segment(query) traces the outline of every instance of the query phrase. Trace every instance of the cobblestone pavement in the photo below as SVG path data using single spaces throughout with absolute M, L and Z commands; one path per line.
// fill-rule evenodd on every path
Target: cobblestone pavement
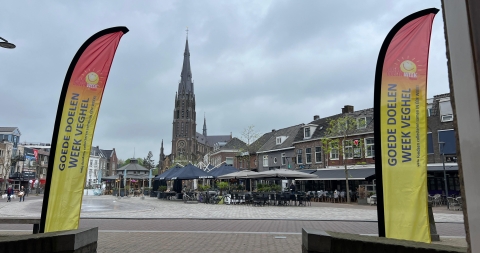
M 334 220 L 377 221 L 377 215 L 376 206 L 362 206 L 355 204 L 326 203 L 318 202 L 306 207 L 302 206 L 264 206 L 260 207 L 241 205 L 226 205 L 186 204 L 181 201 L 170 201 L 147 197 L 143 200 L 138 197 L 124 198 L 120 199 L 109 196 L 84 196 L 81 215 L 82 218 L 155 218 L 160 219 L 164 218 L 197 219 L 276 219 L 315 220 Z M 42 197 L 32 197 L 23 202 L 0 202 L 0 212 L 3 216 L 26 217 L 39 217 L 41 212 Z M 463 213 L 458 211 L 450 211 L 444 207 L 433 207 L 435 222 L 463 222 Z
M 99 227 L 98 252 L 301 252 L 301 229 L 309 227 L 330 231 L 372 235 L 377 234 L 376 207 L 331 203 L 312 203 L 312 206 L 303 207 L 293 206 L 288 207 L 278 206 L 254 207 L 250 206 L 187 204 L 180 201 L 167 201 L 154 198 L 130 198 L 118 199 L 111 196 L 85 196 L 82 207 L 80 227 Z M 443 240 L 438 243 L 456 246 L 466 246 L 462 212 L 450 211 L 443 207 L 434 207 L 434 212 L 437 230 Z M 15 217 L 40 217 L 42 198 L 32 196 L 24 202 L 0 202 L 0 215 Z M 18 225 L 0 224 L 0 236 L 21 233 L 31 233 L 32 225 Z

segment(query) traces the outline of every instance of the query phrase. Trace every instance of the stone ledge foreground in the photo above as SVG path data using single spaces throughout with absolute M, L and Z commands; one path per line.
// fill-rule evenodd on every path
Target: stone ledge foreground
M 27 253 L 31 252 L 72 253 L 89 253 L 97 252 L 98 228 L 86 228 L 74 230 L 38 234 L 22 235 L 0 237 L 0 252 L 5 253 L 11 253 L 22 252 Z
M 373 253 L 377 252 L 381 253 L 388 252 L 398 252 L 421 253 L 427 252 L 444 253 L 448 253 L 467 252 L 467 248 L 449 246 L 445 245 L 431 244 L 401 240 L 377 237 L 359 235 L 324 231 L 308 228 L 302 228 L 302 253 L 339 253 L 366 252 Z

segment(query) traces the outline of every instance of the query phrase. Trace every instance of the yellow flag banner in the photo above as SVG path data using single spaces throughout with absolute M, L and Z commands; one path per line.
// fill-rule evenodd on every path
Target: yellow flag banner
M 375 82 L 374 114 L 375 120 L 375 143 L 377 154 L 375 161 L 377 185 L 377 192 L 379 235 L 392 238 L 424 242 L 431 242 L 430 235 L 428 211 L 427 172 L 427 137 L 426 102 L 428 59 L 431 29 L 434 17 L 438 10 L 433 8 L 414 13 L 402 20 L 390 31 L 385 40 L 380 51 L 377 63 Z
M 56 117 L 48 167 L 41 218 L 40 233 L 75 229 L 78 228 L 83 195 L 92 141 L 99 109 L 104 90 L 115 53 L 121 38 L 129 30 L 125 27 L 113 27 L 99 32 L 88 39 L 80 48 L 74 57 L 68 69 L 62 89 Z

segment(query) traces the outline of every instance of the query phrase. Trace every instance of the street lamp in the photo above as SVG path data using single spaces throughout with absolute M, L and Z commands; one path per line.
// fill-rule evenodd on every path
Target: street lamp
M 439 149 L 441 145 L 442 161 L 444 174 L 445 188 L 446 197 L 450 196 L 449 195 L 448 192 L 447 175 L 446 177 L 445 161 L 444 150 L 445 142 L 438 142 L 439 146 Z
M 0 36 L 0 40 L 3 40 L 1 41 L 0 42 L 0 47 L 6 48 L 9 49 L 14 49 L 16 46 L 14 44 L 10 43 L 6 40 L 1 37 Z

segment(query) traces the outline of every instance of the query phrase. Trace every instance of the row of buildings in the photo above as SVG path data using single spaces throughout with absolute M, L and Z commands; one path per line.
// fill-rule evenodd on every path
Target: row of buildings
M 355 111 L 353 106 L 345 104 L 340 114 L 322 118 L 317 115 L 313 116 L 313 121 L 279 129 L 274 129 L 270 132 L 264 134 L 250 145 L 237 138 L 233 138 L 227 142 L 216 143 L 213 150 L 208 156 L 210 164 L 216 165 L 222 162 L 241 168 L 262 171 L 274 169 L 319 169 L 344 165 L 343 160 L 348 165 L 363 165 L 374 164 L 375 151 L 374 138 L 374 125 L 373 108 Z M 453 114 L 449 94 L 442 94 L 428 100 L 427 110 L 428 120 L 427 142 L 428 154 L 428 163 L 441 163 L 443 154 L 447 162 L 456 162 L 456 152 L 455 131 L 453 127 Z M 357 121 L 356 129 L 349 134 L 349 141 L 335 148 L 329 148 L 328 152 L 325 152 L 325 145 L 321 140 L 330 137 L 326 136 L 326 130 L 329 126 L 329 122 L 344 116 L 349 116 Z
M 0 127 L 0 185 L 4 190 L 8 184 L 19 190 L 20 186 L 42 187 L 45 183 L 50 154 L 50 143 L 31 143 L 21 142 L 21 133 L 19 127 Z M 119 167 L 115 149 L 100 149 L 97 145 L 91 148 L 88 166 L 87 176 L 85 184 L 88 186 L 97 183 L 99 178 L 114 175 Z
M 360 184 L 368 184 L 374 181 L 375 146 L 374 139 L 374 117 L 373 108 L 355 111 L 353 106 L 345 105 L 339 114 L 322 118 L 315 114 L 311 122 L 299 124 L 280 129 L 276 129 L 266 133 L 249 145 L 237 138 L 233 138 L 229 142 L 216 143 L 212 152 L 207 154 L 209 163 L 215 166 L 223 162 L 241 169 L 248 169 L 256 171 L 262 171 L 276 169 L 306 169 L 343 170 L 344 164 L 350 169 L 360 168 L 358 169 L 369 168 L 370 176 L 366 175 L 364 180 L 352 181 L 350 189 L 354 189 Z M 445 188 L 442 162 L 445 161 L 448 168 L 448 182 L 449 192 L 459 192 L 458 168 L 456 164 L 456 143 L 452 108 L 449 93 L 435 96 L 427 101 L 427 148 L 429 168 L 428 183 L 430 192 L 441 192 Z M 340 139 L 327 134 L 327 130 L 330 126 L 330 121 L 338 119 L 348 117 L 356 121 L 356 125 L 345 141 L 339 141 L 338 146 L 326 147 L 325 139 L 329 139 L 334 141 Z M 330 188 L 334 189 L 339 188 L 344 189 L 345 182 L 339 182 Z M 337 175 L 342 175 L 340 171 Z

